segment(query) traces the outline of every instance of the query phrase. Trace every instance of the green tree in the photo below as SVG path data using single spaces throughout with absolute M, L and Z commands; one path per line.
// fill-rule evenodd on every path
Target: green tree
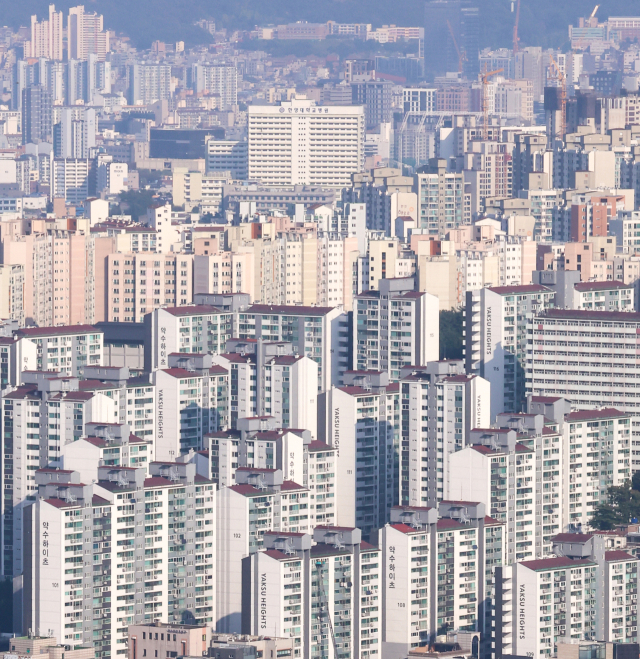
M 589 526 L 599 530 L 611 530 L 620 525 L 629 524 L 633 518 L 640 519 L 640 490 L 636 488 L 640 487 L 640 479 L 634 475 L 634 479 L 626 481 L 623 485 L 608 487 L 606 502 L 602 502 L 596 507 Z
M 462 359 L 463 355 L 463 314 L 462 310 L 446 310 L 440 312 L 439 320 L 440 334 L 440 359 Z
M 139 217 L 146 218 L 147 209 L 152 205 L 154 197 L 154 192 L 150 190 L 141 190 L 137 191 L 128 191 L 124 192 L 119 195 L 120 207 L 124 213 L 131 215 L 133 221 L 138 221 Z

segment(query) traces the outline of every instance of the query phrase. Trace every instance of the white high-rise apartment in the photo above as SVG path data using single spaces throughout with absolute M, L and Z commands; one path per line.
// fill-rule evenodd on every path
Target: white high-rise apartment
M 511 654 L 536 658 L 555 656 L 558 643 L 571 643 L 576 649 L 579 642 L 593 640 L 624 643 L 637 643 L 637 587 L 638 559 L 625 549 L 626 540 L 609 532 L 602 534 L 597 533 L 561 534 L 554 539 L 553 550 L 555 557 L 517 563 L 496 571 L 496 581 L 501 583 L 501 596 L 496 597 L 495 626 L 496 656 Z
M 34 577 L 24 582 L 24 609 L 31 609 L 32 617 L 28 622 L 35 628 L 50 629 L 66 644 L 72 646 L 89 644 L 96 649 L 96 657 L 116 657 L 128 654 L 127 633 L 129 625 L 152 622 L 159 619 L 180 625 L 187 610 L 196 622 L 211 627 L 215 620 L 215 536 L 216 494 L 214 485 L 196 473 L 195 465 L 153 462 L 147 479 L 145 469 L 99 466 L 97 483 L 83 485 L 77 472 L 38 474 L 38 500 L 27 509 L 27 523 L 34 537 L 28 551 Z
M 565 493 L 562 473 L 562 434 L 543 427 L 543 416 L 534 417 L 537 427 L 528 433 L 509 428 L 477 429 L 472 431 L 466 448 L 449 456 L 448 496 L 453 499 L 477 500 L 485 504 L 491 517 L 505 524 L 505 555 L 507 564 L 517 561 L 536 559 L 549 555 L 552 537 L 564 530 L 562 511 Z
M 5 395 L 1 400 L 2 409 L 3 439 L 2 488 L 3 492 L 1 566 L 4 576 L 17 576 L 23 573 L 23 551 L 25 540 L 23 532 L 23 515 L 25 504 L 35 496 L 37 490 L 36 471 L 49 465 L 60 466 L 61 446 L 86 436 L 85 425 L 90 422 L 113 422 L 115 414 L 115 402 L 101 393 L 80 391 L 77 378 L 55 378 L 52 374 L 30 373 L 26 384 Z
M 553 290 L 541 285 L 491 287 L 468 292 L 466 296 L 465 321 L 464 319 L 466 372 L 478 374 L 491 383 L 491 421 L 502 411 L 515 412 L 522 410 L 525 396 L 525 367 L 530 359 L 528 324 L 534 315 L 546 309 L 553 304 L 555 294 Z
M 286 187 L 294 185 L 311 185 L 327 188 L 340 189 L 351 186 L 351 175 L 363 171 L 365 132 L 364 108 L 360 106 L 317 106 L 314 101 L 303 98 L 296 98 L 276 106 L 250 106 L 248 112 L 248 168 L 249 178 L 273 187 Z
M 400 501 L 403 505 L 420 506 L 435 506 L 446 497 L 457 499 L 480 500 L 447 493 L 446 480 L 450 462 L 468 443 L 471 430 L 489 424 L 490 384 L 482 377 L 465 375 L 462 361 L 434 361 L 423 367 L 408 367 L 403 370 L 400 380 L 400 400 L 403 411 L 400 429 L 402 442 L 401 463 L 402 472 Z
M 28 55 L 32 58 L 44 58 L 52 60 L 63 60 L 63 15 L 62 11 L 55 11 L 55 4 L 49 4 L 49 19 L 38 22 L 36 15 L 31 16 L 31 40 L 29 44 L 30 50 Z
M 68 51 L 70 60 L 87 60 L 90 54 L 96 55 L 99 60 L 104 60 L 109 49 L 109 33 L 103 29 L 103 16 L 96 13 L 86 13 L 83 4 L 69 9 L 68 28 Z
M 219 490 L 217 504 L 218 533 L 217 538 L 217 594 L 218 632 L 242 632 L 242 585 L 244 581 L 242 560 L 263 548 L 264 534 L 269 531 L 283 531 L 293 533 L 312 533 L 309 515 L 310 494 L 308 489 L 292 481 L 284 481 L 281 470 L 241 467 L 236 470 L 236 484 Z
M 246 140 L 217 140 L 212 137 L 206 141 L 206 169 L 208 173 L 219 172 L 231 172 L 233 179 L 246 180 L 248 177 L 248 146 Z
M 171 95 L 171 66 L 167 65 L 150 63 L 138 63 L 129 66 L 129 103 L 133 105 L 145 105 L 153 103 L 159 100 L 168 99 Z
M 382 656 L 389 659 L 399 659 L 407 657 L 412 648 L 433 643 L 436 636 L 455 629 L 460 642 L 480 640 L 483 646 L 478 656 L 492 657 L 493 625 L 492 599 L 495 595 L 494 570 L 504 565 L 505 531 L 504 524 L 485 515 L 485 507 L 483 503 L 447 501 L 435 508 L 398 506 L 391 509 L 390 522 L 381 529 L 380 544 L 382 551 L 384 580 L 381 612 L 383 624 Z
M 311 659 L 368 659 L 381 656 L 381 596 L 383 573 L 380 563 L 381 550 L 362 541 L 360 529 L 322 526 L 315 529 L 312 536 L 305 534 L 267 533 L 264 537 L 265 550 L 254 554 L 247 562 L 249 576 L 243 583 L 243 594 L 249 606 L 247 625 L 243 631 L 248 633 L 273 636 L 288 636 L 294 639 L 294 657 L 307 657 Z
M 145 371 L 152 371 L 159 368 L 167 368 L 169 364 L 169 356 L 173 353 L 208 353 L 215 355 L 225 352 L 227 340 L 232 337 L 232 322 L 233 314 L 210 305 L 188 305 L 177 307 L 164 307 L 156 309 L 144 317 L 145 329 Z M 150 266 L 160 268 L 157 272 L 162 273 L 162 260 L 156 265 L 149 261 Z M 168 269 L 172 263 L 168 258 L 165 264 Z M 149 271 L 149 276 L 159 276 L 154 273 Z M 171 276 L 171 271 L 167 270 L 167 276 Z M 138 276 L 144 276 L 141 272 Z
M 156 424 L 155 449 L 157 458 L 163 460 L 176 460 L 179 455 L 202 448 L 202 438 L 204 434 L 214 432 L 227 425 L 228 371 L 213 364 L 211 356 L 206 354 L 180 355 L 174 354 L 169 356 L 168 368 L 156 370 L 153 374 L 156 390 Z
M 214 94 L 220 96 L 220 109 L 230 109 L 237 104 L 237 82 L 238 76 L 236 66 L 215 66 L 199 63 L 192 66 L 192 86 L 196 94 Z
M 365 371 L 369 370 L 386 372 L 391 380 L 398 380 L 403 367 L 409 365 L 422 365 L 439 359 L 439 299 L 434 295 L 415 291 L 414 278 L 396 279 L 382 279 L 379 283 L 379 291 L 372 290 L 359 294 L 354 301 L 353 342 L 354 346 L 354 366 L 356 370 Z M 382 266 L 383 278 L 385 265 L 383 261 Z

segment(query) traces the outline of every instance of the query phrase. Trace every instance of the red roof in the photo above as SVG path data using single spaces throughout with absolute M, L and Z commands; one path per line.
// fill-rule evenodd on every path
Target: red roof
M 22 328 L 15 332 L 16 336 L 35 337 L 42 337 L 50 335 L 68 335 L 75 334 L 98 333 L 102 335 L 103 331 L 92 325 L 74 325 L 70 326 L 38 327 Z
M 492 287 L 488 289 L 500 295 L 517 295 L 533 293 L 552 292 L 549 288 L 545 286 L 532 284 L 533 285 L 506 286 Z
M 638 561 L 639 559 L 623 550 L 616 550 L 612 551 L 605 552 L 605 560 L 609 562 L 624 561 Z
M 519 564 L 533 571 L 547 570 L 551 570 L 569 567 L 585 566 L 595 564 L 589 559 L 573 559 L 566 557 L 554 557 L 556 558 L 551 558 L 529 561 L 525 561 Z
M 225 313 L 217 307 L 206 305 L 188 305 L 190 306 L 172 307 L 167 307 L 162 309 L 171 315 L 178 316 L 203 315 L 217 313 Z
M 247 310 L 241 313 L 254 314 L 274 314 L 295 315 L 318 316 L 323 316 L 334 310 L 334 307 L 318 307 L 308 306 L 286 305 L 269 305 L 255 304 L 250 306 Z
M 633 285 L 627 285 L 619 281 L 600 281 L 596 282 L 579 282 L 574 285 L 574 289 L 579 292 L 586 291 L 617 289 L 629 289 L 633 288 Z
M 613 408 L 607 408 L 600 410 L 585 410 L 573 412 L 565 415 L 565 420 L 569 422 L 581 421 L 608 418 L 617 418 L 626 416 L 625 413 Z
M 636 312 L 610 311 L 578 310 L 552 308 L 546 310 L 536 317 L 536 322 L 543 322 L 545 318 L 556 319 L 567 319 L 587 321 L 597 321 L 608 322 L 615 321 L 638 324 L 640 323 L 640 313 Z

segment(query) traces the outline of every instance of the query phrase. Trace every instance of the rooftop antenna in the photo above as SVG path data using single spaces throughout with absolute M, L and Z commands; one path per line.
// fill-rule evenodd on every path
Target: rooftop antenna
M 65 488 L 63 495 L 64 499 L 67 503 L 74 503 L 77 501 L 77 497 L 73 494 L 69 488 Z
M 178 472 L 177 467 L 173 466 L 169 468 L 169 471 L 168 476 L 171 481 L 175 482 L 180 480 L 180 476 Z

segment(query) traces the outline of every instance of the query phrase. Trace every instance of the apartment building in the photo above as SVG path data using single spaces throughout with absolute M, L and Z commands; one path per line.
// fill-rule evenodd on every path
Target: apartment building
M 156 462 L 149 465 L 150 477 L 146 477 L 144 469 L 128 469 L 120 467 L 99 467 L 99 480 L 91 485 L 80 484 L 71 473 L 66 482 L 43 474 L 39 476 L 37 501 L 27 509 L 27 523 L 34 537 L 29 556 L 35 578 L 24 580 L 23 627 L 53 629 L 67 645 L 92 644 L 101 657 L 128 655 L 127 634 L 129 625 L 148 623 L 161 619 L 177 625 L 182 621 L 183 611 L 189 611 L 196 623 L 212 625 L 215 620 L 215 488 L 205 479 L 196 475 L 195 465 Z M 98 545 L 88 553 L 83 547 L 84 538 Z M 58 588 L 50 587 L 52 582 L 60 584 Z
M 265 533 L 264 549 L 246 560 L 249 576 L 243 583 L 243 593 L 249 604 L 249 611 L 243 631 L 256 634 L 261 633 L 272 636 L 291 636 L 294 640 L 294 657 L 349 659 L 353 657 L 375 657 L 381 654 L 381 613 L 382 575 L 380 550 L 363 541 L 359 528 L 317 526 L 312 534 Z
M 294 185 L 311 185 L 326 188 L 341 189 L 349 186 L 352 174 L 362 171 L 364 164 L 365 118 L 362 106 L 316 106 L 315 102 L 304 98 L 295 98 L 290 101 L 284 101 L 278 106 L 250 106 L 248 112 L 248 177 L 271 187 L 286 187 Z
M 96 275 L 94 267 L 95 243 L 93 237 L 82 233 L 59 230 L 41 231 L 36 226 L 31 234 L 23 235 L 6 235 L 2 236 L 4 269 L 9 269 L 13 274 L 16 267 L 23 266 L 23 283 L 22 296 L 25 321 L 42 326 L 65 325 L 91 323 L 101 319 L 96 317 Z M 7 299 L 17 301 L 18 291 L 15 296 Z M 16 274 L 7 275 L 15 281 Z
M 21 327 L 25 325 L 24 290 L 24 266 L 21 264 L 0 265 L 0 318 L 15 320 Z
M 193 90 L 197 94 L 217 95 L 220 99 L 219 104 L 220 109 L 224 109 L 231 110 L 237 103 L 237 90 L 238 72 L 236 66 L 214 66 L 201 63 L 197 63 L 192 66 L 191 73 Z
M 218 431 L 205 436 L 205 456 L 208 460 L 207 473 L 212 481 L 220 488 L 228 487 L 236 483 L 236 470 L 242 468 L 277 469 L 283 472 L 283 478 L 304 485 L 312 495 L 309 504 L 310 525 L 335 523 L 337 490 L 335 467 L 335 449 L 320 441 L 312 439 L 311 431 L 278 428 L 273 417 L 240 418 L 237 430 Z
M 467 292 L 464 323 L 465 331 L 465 356 L 467 372 L 477 374 L 489 381 L 491 386 L 491 418 L 504 411 L 510 412 L 521 411 L 527 389 L 525 385 L 525 368 L 529 363 L 528 324 L 535 314 L 545 310 L 553 304 L 554 291 L 540 285 L 492 287 Z
M 436 506 L 443 498 L 473 499 L 448 491 L 447 480 L 452 458 L 467 445 L 472 429 L 488 424 L 490 407 L 490 384 L 480 376 L 469 376 L 465 374 L 462 362 L 450 361 L 429 362 L 425 367 L 408 367 L 403 369 L 399 383 L 400 397 L 403 413 L 400 428 L 401 449 L 399 455 L 401 473 L 399 499 L 400 504 L 419 507 Z
M 215 355 L 225 352 L 227 340 L 232 337 L 232 314 L 210 305 L 185 305 L 159 308 L 144 316 L 145 330 L 145 370 L 150 371 L 168 366 L 170 353 L 208 353 Z
M 548 556 L 551 550 L 552 538 L 565 530 L 564 504 L 563 437 L 559 432 L 543 426 L 543 417 L 539 415 L 532 423 L 538 425 L 529 432 L 520 432 L 512 428 L 476 429 L 471 432 L 468 446 L 450 456 L 447 481 L 449 498 L 474 498 L 486 505 L 491 517 L 505 524 L 505 564 Z
M 385 264 L 383 260 L 379 291 L 369 291 L 359 294 L 354 301 L 353 343 L 354 347 L 353 366 L 355 370 L 387 372 L 391 380 L 398 380 L 403 367 L 409 365 L 421 365 L 439 359 L 439 302 L 436 296 L 415 291 L 414 278 L 398 279 L 385 279 Z
M 216 173 L 204 174 L 199 171 L 190 171 L 185 168 L 174 168 L 173 173 L 173 193 L 172 197 L 174 205 L 184 206 L 186 210 L 198 209 L 201 214 L 210 213 L 215 216 L 221 210 L 223 199 L 223 186 L 231 180 L 231 173 L 220 169 Z
M 19 329 L 14 334 L 18 373 L 28 370 L 45 372 L 50 371 L 57 374 L 77 377 L 82 376 L 85 367 L 102 365 L 103 342 L 104 336 L 101 330 L 91 325 L 73 325 L 58 327 L 32 327 Z M 18 384 L 21 379 L 17 376 Z
M 554 656 L 560 643 L 577 643 L 586 640 L 637 642 L 637 582 L 638 560 L 624 549 L 611 546 L 616 541 L 606 534 L 591 534 L 559 534 L 554 540 L 553 548 L 556 557 L 518 563 L 497 571 L 496 579 L 503 596 L 496 598 L 496 653 L 521 654 L 536 657 Z
M 609 487 L 618 486 L 629 480 L 633 472 L 631 465 L 632 429 L 634 418 L 615 409 L 605 408 L 598 410 L 581 410 L 565 415 L 564 428 L 564 441 L 570 452 L 565 457 L 563 481 L 565 491 L 563 515 L 567 530 L 579 532 L 589 528 L 592 515 L 598 505 L 607 501 L 607 491 Z
M 112 253 L 105 257 L 106 281 L 110 283 L 105 290 L 105 319 L 109 322 L 144 322 L 144 318 L 147 314 L 164 305 L 178 306 L 191 304 L 193 299 L 193 255 L 181 254 L 159 254 L 137 253 L 122 254 Z
M 350 361 L 349 350 L 349 324 L 347 315 L 341 308 L 274 305 L 259 305 L 255 304 L 237 313 L 237 336 L 241 339 L 256 339 L 261 338 L 266 342 L 288 342 L 292 344 L 294 352 L 308 357 L 318 363 L 318 391 L 323 392 L 342 382 L 344 372 L 348 369 Z
M 461 637 L 476 643 L 481 656 L 493 657 L 492 644 L 494 640 L 493 621 L 495 613 L 492 601 L 496 596 L 495 570 L 505 564 L 505 533 L 503 524 L 485 515 L 485 506 L 480 503 L 445 501 L 436 508 L 399 506 L 392 508 L 389 522 L 379 531 L 385 577 L 382 588 L 382 650 L 385 657 L 398 658 L 409 655 L 413 649 L 429 645 L 447 630 L 455 630 Z
M 246 140 L 218 140 L 211 138 L 206 141 L 206 171 L 210 174 L 216 172 L 230 172 L 233 179 L 243 181 L 248 180 L 248 144 Z
M 294 354 L 291 342 L 265 342 L 260 338 L 256 340 L 232 340 L 227 343 L 228 352 L 215 357 L 215 362 L 229 373 L 230 398 L 228 422 L 233 429 L 242 418 L 272 416 L 277 427 L 307 429 L 315 438 L 317 429 L 318 367 L 317 362 L 307 356 Z
M 357 527 L 367 534 L 383 525 L 388 515 L 388 510 L 398 502 L 399 483 L 393 471 L 399 466 L 398 446 L 399 440 L 394 427 L 399 421 L 398 384 L 390 384 L 386 373 L 356 372 L 345 374 L 345 386 L 332 388 L 328 395 L 326 436 L 336 453 L 336 472 L 340 488 L 337 504 L 337 523 L 341 526 Z
M 531 321 L 533 341 L 532 350 L 526 362 L 527 393 L 549 397 L 566 396 L 578 410 L 603 406 L 631 412 L 640 407 L 640 392 L 636 393 L 636 334 L 640 327 L 640 314 L 629 312 L 549 309 L 540 313 L 535 313 Z
M 292 481 L 284 481 L 282 471 L 278 469 L 239 467 L 236 471 L 236 484 L 218 491 L 217 530 L 217 597 L 218 631 L 240 633 L 243 629 L 243 559 L 263 549 L 265 532 L 279 531 L 300 534 L 312 532 L 309 510 L 310 497 L 308 489 Z
M 63 198 L 68 205 L 79 205 L 94 194 L 91 185 L 92 162 L 88 159 L 78 158 L 57 158 L 53 160 L 51 171 L 51 199 L 58 198 Z
M 171 93 L 171 66 L 166 64 L 144 63 L 136 63 L 129 65 L 128 70 L 129 100 L 130 105 L 148 105 L 160 100 L 170 99 Z
M 168 356 L 168 368 L 155 370 L 153 374 L 156 395 L 155 448 L 157 458 L 161 460 L 175 460 L 182 454 L 202 449 L 202 438 L 204 434 L 215 432 L 228 424 L 229 371 L 213 363 L 210 354 L 193 354 L 175 353 Z
M 2 440 L 4 457 L 1 470 L 3 491 L 2 508 L 2 546 L 0 550 L 2 574 L 6 576 L 19 576 L 24 570 L 23 551 L 26 547 L 23 529 L 23 510 L 37 493 L 36 472 L 49 466 L 61 466 L 62 447 L 87 435 L 86 424 L 92 422 L 113 422 L 115 414 L 115 403 L 102 394 L 80 391 L 78 378 L 47 377 L 48 374 L 31 373 L 24 379 L 29 381 L 6 394 L 1 399 L 3 426 Z
M 442 159 L 432 159 L 424 169 L 416 174 L 419 213 L 418 222 L 418 227 L 427 230 L 429 235 L 445 238 L 447 232 L 471 221 L 471 198 L 465 187 L 464 174 L 447 171 L 446 160 Z
M 635 311 L 635 287 L 618 281 L 599 281 L 597 282 L 581 282 L 574 284 L 574 308 L 582 310 L 609 311 Z

